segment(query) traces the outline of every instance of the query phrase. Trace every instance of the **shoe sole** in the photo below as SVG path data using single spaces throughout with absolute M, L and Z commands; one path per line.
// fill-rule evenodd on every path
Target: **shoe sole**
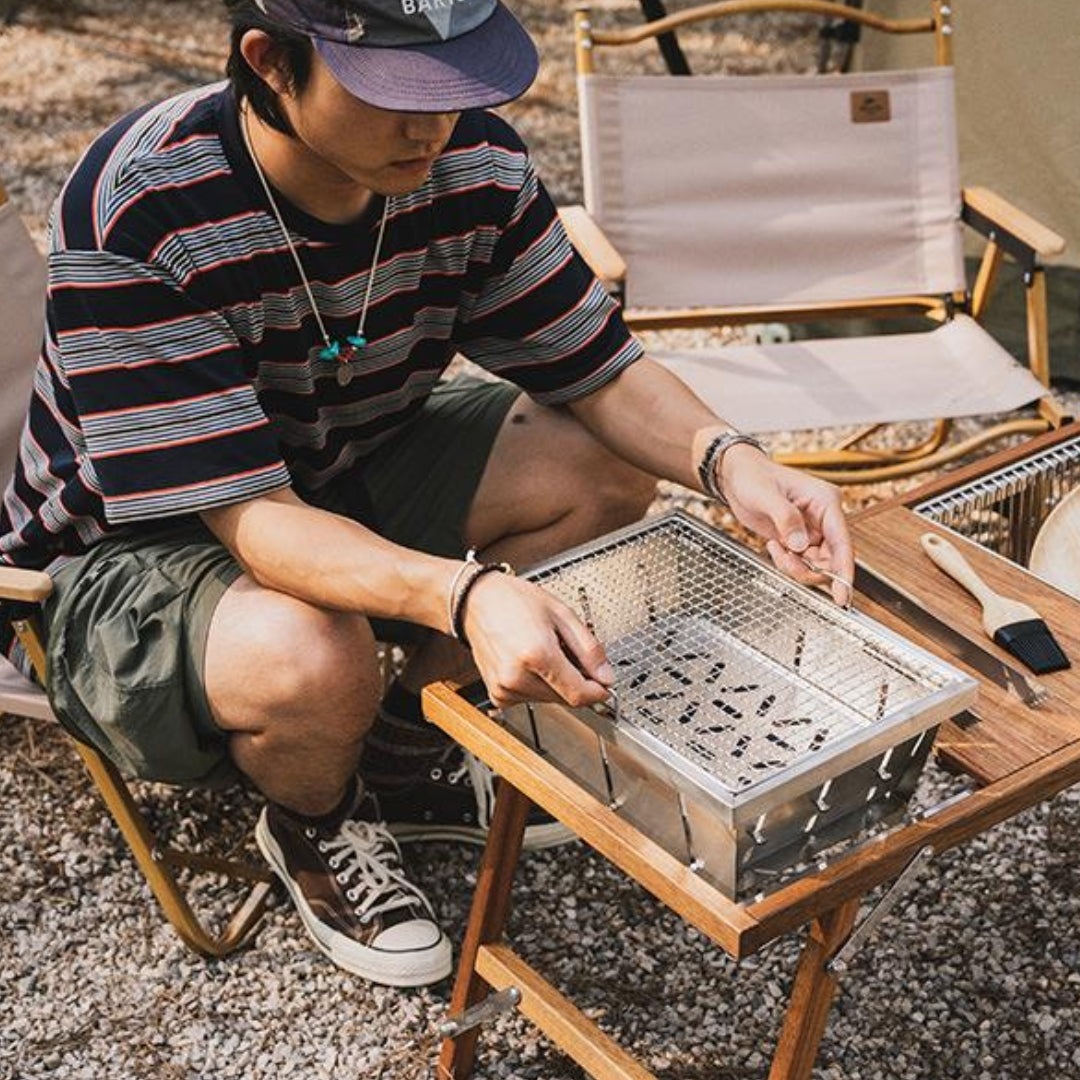
M 392 953 L 364 946 L 327 927 L 317 918 L 287 871 L 283 855 L 265 822 L 265 811 L 260 816 L 255 829 L 256 842 L 265 859 L 288 890 L 305 930 L 316 946 L 338 966 L 354 974 L 379 984 L 397 987 L 415 987 L 428 985 L 446 979 L 452 973 L 452 946 L 441 930 L 438 942 L 421 954 Z M 406 965 L 401 962 L 407 954 L 415 959 Z
M 474 826 L 431 825 L 407 823 L 388 823 L 387 828 L 401 844 L 429 841 L 458 842 L 483 847 L 487 841 L 489 830 Z M 521 848 L 526 851 L 540 851 L 565 844 L 577 839 L 577 834 L 561 823 L 556 821 L 542 825 L 528 826 L 525 830 Z

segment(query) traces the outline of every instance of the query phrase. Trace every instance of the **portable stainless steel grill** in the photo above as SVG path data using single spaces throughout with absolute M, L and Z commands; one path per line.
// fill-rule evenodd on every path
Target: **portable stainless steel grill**
M 976 682 L 864 617 L 795 584 L 727 538 L 681 512 L 669 513 L 574 550 L 528 575 L 575 608 L 604 643 L 617 674 L 610 706 L 584 710 L 545 704 L 508 708 L 501 718 L 506 726 L 733 899 L 765 888 L 829 846 L 905 807 L 931 745 L 936 724 L 972 703 Z
M 1020 565 L 1028 565 L 1036 535 L 1050 513 L 1067 493 L 1080 485 L 1080 437 L 1074 437 L 989 473 L 959 487 L 916 504 L 915 512 Z

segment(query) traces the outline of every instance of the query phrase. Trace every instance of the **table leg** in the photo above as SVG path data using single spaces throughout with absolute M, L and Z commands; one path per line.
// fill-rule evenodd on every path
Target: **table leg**
M 469 920 L 459 960 L 457 976 L 450 1006 L 451 1015 L 456 1015 L 475 1003 L 484 995 L 487 985 L 475 972 L 476 958 L 480 946 L 501 939 L 509 913 L 513 878 L 520 855 L 527 815 L 533 804 L 527 797 L 503 779 L 499 778 L 493 815 L 480 869 Z M 475 1028 L 457 1038 L 444 1040 L 438 1064 L 438 1076 L 444 1080 L 463 1080 L 470 1075 L 479 1031 Z
M 837 977 L 826 969 L 827 962 L 851 933 L 862 899 L 851 899 L 812 922 L 809 938 L 802 953 L 778 1044 L 769 1074 L 769 1080 L 809 1080 L 825 1028 L 837 985 Z

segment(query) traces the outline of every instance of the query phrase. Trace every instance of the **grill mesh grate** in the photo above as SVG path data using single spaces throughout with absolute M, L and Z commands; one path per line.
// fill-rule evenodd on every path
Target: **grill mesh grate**
M 1028 565 L 1036 535 L 1050 513 L 1067 493 L 1080 485 L 1080 438 L 1074 438 L 914 506 L 917 513 L 1020 565 Z
M 906 651 L 902 644 L 786 579 L 713 532 L 680 515 L 668 515 L 637 532 L 610 541 L 532 577 L 574 607 L 604 643 L 617 673 L 615 688 L 619 720 L 640 728 L 711 775 L 731 792 L 744 791 L 852 734 L 913 706 L 948 683 L 950 676 Z

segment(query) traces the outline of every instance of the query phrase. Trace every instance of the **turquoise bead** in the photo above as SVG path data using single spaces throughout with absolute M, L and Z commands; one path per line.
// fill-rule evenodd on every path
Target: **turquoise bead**
M 348 343 L 358 350 L 367 345 L 367 338 L 361 334 L 352 334 L 347 337 Z

